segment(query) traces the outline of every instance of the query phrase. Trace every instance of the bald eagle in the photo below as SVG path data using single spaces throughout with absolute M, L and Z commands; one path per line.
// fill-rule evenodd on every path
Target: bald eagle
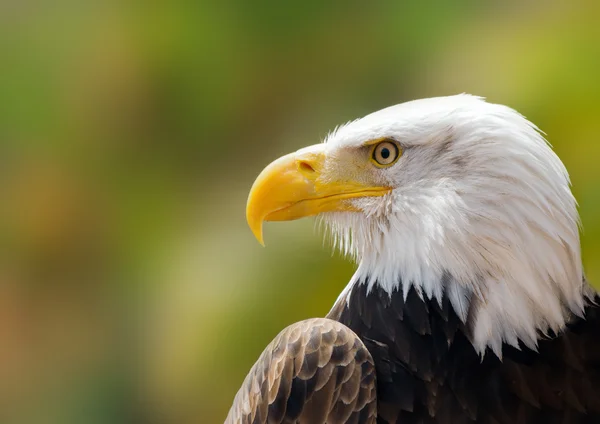
M 468 94 L 412 101 L 387 108 L 336 128 L 324 142 L 285 156 L 266 166 L 253 185 L 247 204 L 247 221 L 261 244 L 263 221 L 281 221 L 319 215 L 333 235 L 335 246 L 358 262 L 357 270 L 326 317 L 301 321 L 283 330 L 262 353 L 237 394 L 227 418 L 227 423 L 512 423 L 600 423 L 600 314 L 597 292 L 586 282 L 581 261 L 578 213 L 567 170 L 536 127 L 513 109 Z

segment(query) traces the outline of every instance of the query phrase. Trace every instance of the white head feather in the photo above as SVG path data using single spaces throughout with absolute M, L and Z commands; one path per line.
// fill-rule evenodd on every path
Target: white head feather
M 515 111 L 505 106 L 487 103 L 482 99 L 468 94 L 414 101 L 386 108 L 336 129 L 326 140 L 328 153 L 335 157 L 336 150 L 360 145 L 366 141 L 386 137 L 396 140 L 404 150 L 401 158 L 390 168 L 378 170 L 378 177 L 394 188 L 386 197 L 361 198 L 352 201 L 363 213 L 326 213 L 323 220 L 332 229 L 338 248 L 356 257 L 359 266 L 346 291 L 359 282 L 379 285 L 389 293 L 400 289 L 406 295 L 411 285 L 423 296 L 440 300 L 445 292 L 459 317 L 465 321 L 471 307 L 472 343 L 482 355 L 488 346 L 501 358 L 502 342 L 518 347 L 518 340 L 535 349 L 540 332 L 560 331 L 573 314 L 582 315 L 586 301 L 593 291 L 584 281 L 581 259 L 577 208 L 566 169 L 535 126 Z

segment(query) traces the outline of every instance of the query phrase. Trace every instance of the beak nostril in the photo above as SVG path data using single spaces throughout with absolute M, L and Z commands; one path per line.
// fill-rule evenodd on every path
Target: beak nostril
M 313 173 L 316 171 L 315 170 L 308 162 L 303 160 L 299 160 L 298 163 L 298 169 L 302 172 Z

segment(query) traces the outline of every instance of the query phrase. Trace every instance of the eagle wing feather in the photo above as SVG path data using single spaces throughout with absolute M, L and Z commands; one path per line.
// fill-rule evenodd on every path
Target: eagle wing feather
M 377 415 L 376 390 L 376 375 L 372 357 L 360 338 L 351 330 L 339 322 L 324 318 L 318 318 L 298 322 L 284 329 L 266 348 L 250 371 L 235 398 L 226 421 L 227 424 L 240 423 L 331 423 L 375 423 Z

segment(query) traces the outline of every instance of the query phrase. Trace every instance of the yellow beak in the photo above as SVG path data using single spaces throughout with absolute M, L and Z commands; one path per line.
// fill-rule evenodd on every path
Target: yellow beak
M 325 150 L 325 144 L 319 144 L 282 157 L 273 162 L 262 171 L 252 186 L 247 203 L 246 215 L 249 226 L 258 241 L 263 245 L 262 225 L 264 221 L 286 221 L 333 211 L 360 211 L 347 200 L 354 198 L 372 196 L 382 196 L 391 191 L 390 187 L 373 187 L 339 176 L 332 175 L 325 168 L 326 155 Z

